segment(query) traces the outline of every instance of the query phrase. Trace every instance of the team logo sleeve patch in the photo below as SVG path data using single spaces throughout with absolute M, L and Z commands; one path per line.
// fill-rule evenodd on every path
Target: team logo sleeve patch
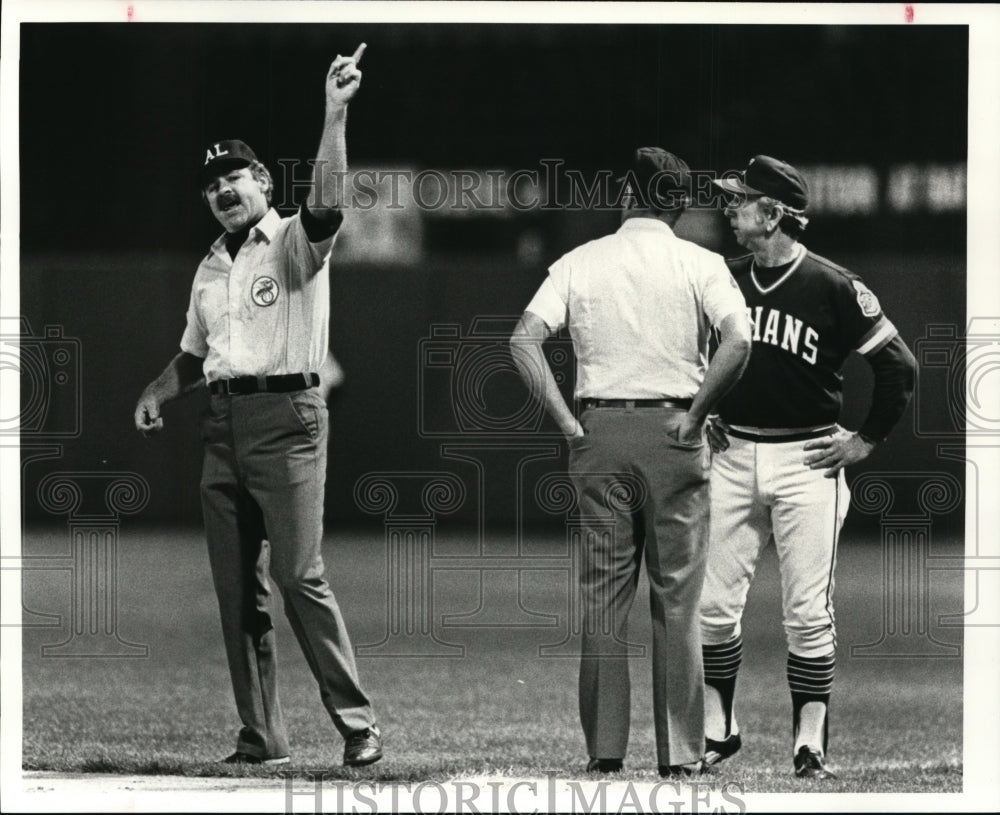
M 267 307 L 271 305 L 278 299 L 279 290 L 278 283 L 272 278 L 265 275 L 254 280 L 251 292 L 253 301 L 259 306 L 263 307 Z
M 857 280 L 852 280 L 852 284 L 856 292 L 856 296 L 858 304 L 863 314 L 867 317 L 875 317 L 881 313 L 880 303 L 874 293 L 861 282 Z

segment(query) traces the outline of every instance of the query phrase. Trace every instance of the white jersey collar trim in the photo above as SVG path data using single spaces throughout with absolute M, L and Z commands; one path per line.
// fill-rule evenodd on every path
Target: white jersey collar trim
M 255 231 L 262 235 L 269 243 L 273 240 L 279 226 L 281 217 L 273 207 L 251 228 L 251 232 Z M 213 242 L 211 249 L 212 251 L 223 259 L 231 262 L 225 247 L 226 238 L 228 233 L 224 232 Z
M 798 255 L 794 260 L 789 270 L 777 280 L 769 286 L 765 287 L 761 285 L 757 278 L 755 271 L 755 261 L 751 261 L 751 277 L 754 284 L 758 291 L 762 294 L 768 294 L 777 288 L 791 275 L 795 272 L 800 265 L 806 254 L 805 246 L 798 244 Z
M 256 231 L 270 242 L 272 241 L 277 231 L 281 219 L 276 210 L 272 206 L 265 215 L 253 228 Z

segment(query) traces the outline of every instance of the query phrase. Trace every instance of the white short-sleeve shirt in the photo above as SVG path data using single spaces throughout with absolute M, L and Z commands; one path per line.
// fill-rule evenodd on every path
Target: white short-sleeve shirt
M 745 300 L 721 256 L 675 235 L 668 225 L 654 218 L 634 217 L 625 221 L 617 232 L 578 247 L 552 264 L 547 277 L 526 310 L 539 316 L 553 331 L 568 325 L 577 358 L 576 398 L 620 399 L 692 398 L 699 389 L 707 367 L 710 330 L 731 314 L 746 311 Z
M 180 345 L 183 351 L 205 359 L 203 371 L 208 381 L 251 375 L 271 375 L 319 371 L 328 350 L 329 328 L 329 256 L 336 235 L 315 243 L 309 241 L 299 214 L 283 219 L 273 208 L 253 227 L 235 259 L 230 259 L 222 234 L 197 269 L 191 293 L 186 326 Z

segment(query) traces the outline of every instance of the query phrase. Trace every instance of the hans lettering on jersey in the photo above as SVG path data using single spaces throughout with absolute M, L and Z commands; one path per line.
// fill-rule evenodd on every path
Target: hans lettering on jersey
M 818 332 L 812 327 L 804 324 L 802 320 L 789 314 L 783 314 L 775 309 L 765 309 L 762 305 L 747 308 L 749 318 L 753 328 L 753 341 L 768 343 L 800 357 L 810 364 L 815 365 L 818 353 Z

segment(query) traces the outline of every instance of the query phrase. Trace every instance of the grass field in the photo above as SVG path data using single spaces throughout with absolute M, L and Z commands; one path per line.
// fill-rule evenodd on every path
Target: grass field
M 64 628 L 27 628 L 23 637 L 23 766 L 26 770 L 203 776 L 267 776 L 274 770 L 223 767 L 213 762 L 232 750 L 239 725 L 231 694 L 204 545 L 199 532 L 124 530 L 121 534 L 119 633 L 124 640 L 149 645 L 149 658 L 130 659 L 42 657 L 41 647 L 67 639 L 70 590 L 68 572 L 28 571 L 24 578 L 26 604 L 31 611 L 64 614 Z M 317 688 L 281 611 L 277 612 L 281 693 L 292 740 L 293 770 L 328 768 L 330 778 L 418 781 L 490 776 L 584 778 L 585 750 L 577 715 L 576 658 L 539 658 L 537 646 L 559 640 L 561 628 L 437 628 L 440 638 L 466 647 L 463 658 L 360 658 L 362 680 L 374 700 L 385 737 L 386 759 L 360 772 L 338 768 L 343 744 L 320 705 Z M 838 665 L 831 724 L 831 762 L 840 780 L 812 784 L 824 792 L 954 792 L 962 790 L 962 660 L 958 658 L 851 658 L 850 646 L 878 641 L 882 627 L 882 564 L 879 544 L 847 541 L 840 548 L 836 595 L 839 629 Z M 789 703 L 775 558 L 771 550 L 761 564 L 745 617 L 745 659 L 739 682 L 737 709 L 745 739 L 744 751 L 720 766 L 713 781 L 736 780 L 750 793 L 801 792 L 811 787 L 791 776 Z M 327 568 L 356 645 L 378 643 L 385 631 L 385 546 L 380 534 L 356 536 L 334 531 L 325 548 Z M 632 660 L 632 732 L 623 780 L 656 781 L 649 661 L 647 656 Z M 454 571 L 435 576 L 435 617 L 474 611 L 480 592 L 475 573 Z M 559 613 L 565 603 L 564 575 L 542 572 L 524 576 L 521 603 L 533 611 Z M 960 573 L 935 572 L 930 583 L 930 617 L 963 610 Z M 24 550 L 31 555 L 66 553 L 69 544 L 65 529 L 27 535 Z M 648 643 L 648 605 L 643 591 L 632 612 L 632 641 Z M 487 599 L 517 609 L 516 581 L 488 586 Z M 961 629 L 931 629 L 938 641 L 961 643 Z M 935 554 L 959 552 L 935 543 Z

